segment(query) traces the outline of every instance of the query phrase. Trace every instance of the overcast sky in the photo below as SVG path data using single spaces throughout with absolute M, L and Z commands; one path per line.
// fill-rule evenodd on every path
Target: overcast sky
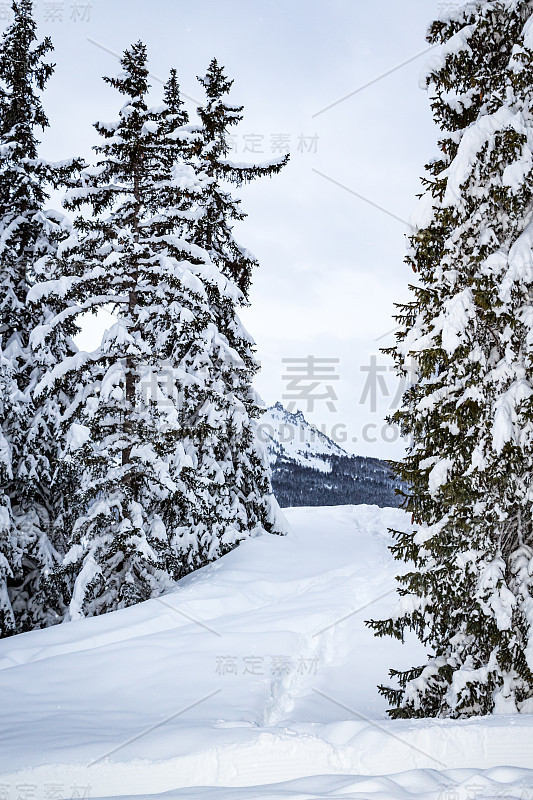
M 295 403 L 311 420 L 358 454 L 393 458 L 402 450 L 392 431 L 382 436 L 383 419 L 398 387 L 386 357 L 379 355 L 379 347 L 393 342 L 393 303 L 407 298 L 412 272 L 404 263 L 406 223 L 414 209 L 424 164 L 436 154 L 437 133 L 432 122 L 427 93 L 419 89 L 419 75 L 424 63 L 425 32 L 429 23 L 447 3 L 430 0 L 216 0 L 97 0 L 85 2 L 34 0 L 40 31 L 53 37 L 57 67 L 44 99 L 52 127 L 43 138 L 42 156 L 56 160 L 79 154 L 89 159 L 97 136 L 91 125 L 97 119 L 115 119 L 122 100 L 100 77 L 118 72 L 116 54 L 141 37 L 148 47 L 155 103 L 171 66 L 177 67 L 191 112 L 204 97 L 195 76 L 203 73 L 214 55 L 235 81 L 230 99 L 245 106 L 245 118 L 235 133 L 235 158 L 241 161 L 270 159 L 281 144 L 290 146 L 291 161 L 282 174 L 237 191 L 249 216 L 237 229 L 239 241 L 254 252 L 262 265 L 255 276 L 251 306 L 241 316 L 256 340 L 263 371 L 256 385 L 265 402 L 290 401 L 283 358 L 326 358 L 339 380 L 329 382 L 337 396 L 334 413 L 324 400 L 316 400 L 313 411 L 305 396 Z M 362 399 L 374 356 L 381 371 Z M 9 3 L 0 1 L 0 16 L 4 16 Z M 315 394 L 328 391 L 323 384 Z

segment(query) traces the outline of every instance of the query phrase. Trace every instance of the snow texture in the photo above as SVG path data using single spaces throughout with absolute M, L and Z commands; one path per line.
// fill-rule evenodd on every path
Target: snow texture
M 0 700 L 3 712 L 1 723 L 0 783 L 3 787 L 34 786 L 34 800 L 44 800 L 48 786 L 59 785 L 67 798 L 73 786 L 90 787 L 90 797 L 152 797 L 168 791 L 169 797 L 235 800 L 262 798 L 388 798 L 437 800 L 446 796 L 467 800 L 477 786 L 477 798 L 528 798 L 533 790 L 533 715 L 503 716 L 467 720 L 388 721 L 374 683 L 386 677 L 388 664 L 423 660 L 418 643 L 376 640 L 363 623 L 367 617 L 390 613 L 395 604 L 394 579 L 398 566 L 388 553 L 389 527 L 408 527 L 409 519 L 399 510 L 347 506 L 335 508 L 287 510 L 291 531 L 287 537 L 264 536 L 249 540 L 216 563 L 182 580 L 174 593 L 113 613 L 0 641 Z

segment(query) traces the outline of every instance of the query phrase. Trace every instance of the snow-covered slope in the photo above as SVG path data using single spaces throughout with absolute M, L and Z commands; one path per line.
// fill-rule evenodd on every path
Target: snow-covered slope
M 337 443 L 309 423 L 301 411 L 294 413 L 287 411 L 280 402 L 264 411 L 259 426 L 259 435 L 267 450 L 272 470 L 272 480 L 274 492 L 281 506 L 316 506 L 370 503 L 382 506 L 397 506 L 399 501 L 395 492 L 397 484 L 386 463 L 377 459 L 360 457 L 348 453 Z
M 407 517 L 396 509 L 350 507 L 288 510 L 291 533 L 286 537 L 264 536 L 250 540 L 216 563 L 184 579 L 175 593 L 120 612 L 0 641 L 0 785 L 2 800 L 21 800 L 21 787 L 30 787 L 32 800 L 56 800 L 85 797 L 138 796 L 170 792 L 171 797 L 222 800 L 348 798 L 459 800 L 533 797 L 533 717 L 500 717 L 464 721 L 389 721 L 374 685 L 386 678 L 389 666 L 406 666 L 424 658 L 417 643 L 376 640 L 364 625 L 365 618 L 389 613 L 395 601 L 394 579 L 398 566 L 390 560 L 388 527 L 408 525 Z
M 331 464 L 329 460 L 332 456 L 345 457 L 349 454 L 341 447 L 322 432 L 307 422 L 302 412 L 291 413 L 285 409 L 281 403 L 277 402 L 274 406 L 267 408 L 260 420 L 260 430 L 267 447 L 270 463 L 275 464 L 278 459 L 283 458 L 301 466 L 310 467 L 325 472 L 331 472 Z

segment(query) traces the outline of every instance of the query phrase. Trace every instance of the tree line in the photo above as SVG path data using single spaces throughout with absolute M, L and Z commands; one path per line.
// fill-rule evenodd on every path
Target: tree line
M 115 610 L 162 594 L 175 580 L 217 558 L 259 531 L 283 533 L 265 459 L 254 433 L 259 410 L 251 382 L 257 370 L 253 342 L 240 323 L 237 310 L 247 303 L 256 258 L 233 238 L 233 224 L 245 216 L 231 188 L 279 172 L 288 156 L 249 167 L 229 160 L 229 132 L 242 118 L 242 107 L 228 102 L 232 83 L 215 59 L 199 80 L 206 98 L 192 122 L 183 104 L 176 70 L 172 69 L 156 106 L 150 103 L 146 46 L 139 41 L 123 52 L 120 76 L 103 79 L 121 97 L 117 121 L 95 123 L 98 140 L 92 165 L 78 158 L 52 164 L 39 157 L 37 131 L 49 125 L 40 97 L 55 67 L 46 60 L 53 48 L 49 37 L 38 43 L 31 0 L 15 0 L 12 20 L 0 45 L 0 636 Z M 94 352 L 79 351 L 74 341 L 86 320 L 105 308 L 115 319 Z M 51 188 L 63 190 L 66 215 L 46 208 Z

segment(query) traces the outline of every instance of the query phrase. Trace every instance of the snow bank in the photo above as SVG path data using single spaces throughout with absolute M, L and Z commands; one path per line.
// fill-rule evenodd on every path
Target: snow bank
M 287 510 L 292 529 L 287 537 L 262 536 L 248 541 L 224 558 L 183 580 L 177 592 L 122 611 L 0 641 L 0 784 L 4 800 L 20 800 L 20 786 L 32 786 L 32 800 L 50 800 L 50 786 L 56 786 L 56 798 L 139 797 L 169 792 L 171 796 L 232 800 L 237 798 L 412 797 L 458 800 L 477 798 L 533 796 L 533 716 L 497 716 L 460 722 L 446 720 L 390 721 L 374 685 L 387 679 L 388 666 L 404 667 L 425 660 L 418 644 L 375 639 L 363 620 L 390 614 L 395 605 L 394 580 L 399 565 L 390 559 L 388 528 L 409 526 L 403 511 L 366 506 L 335 508 Z
M 182 800 L 301 800 L 320 800 L 328 798 L 356 798 L 360 800 L 370 798 L 408 800 L 470 800 L 474 797 L 507 799 L 516 798 L 523 800 L 531 796 L 528 771 L 505 769 L 496 769 L 486 773 L 473 770 L 449 771 L 443 773 L 412 771 L 391 776 L 371 778 L 360 776 L 341 777 L 332 775 L 313 777 L 279 784 L 240 789 L 236 788 L 199 788 L 166 793 L 156 797 L 171 800 L 178 797 Z M 143 800 L 149 800 L 147 795 Z

